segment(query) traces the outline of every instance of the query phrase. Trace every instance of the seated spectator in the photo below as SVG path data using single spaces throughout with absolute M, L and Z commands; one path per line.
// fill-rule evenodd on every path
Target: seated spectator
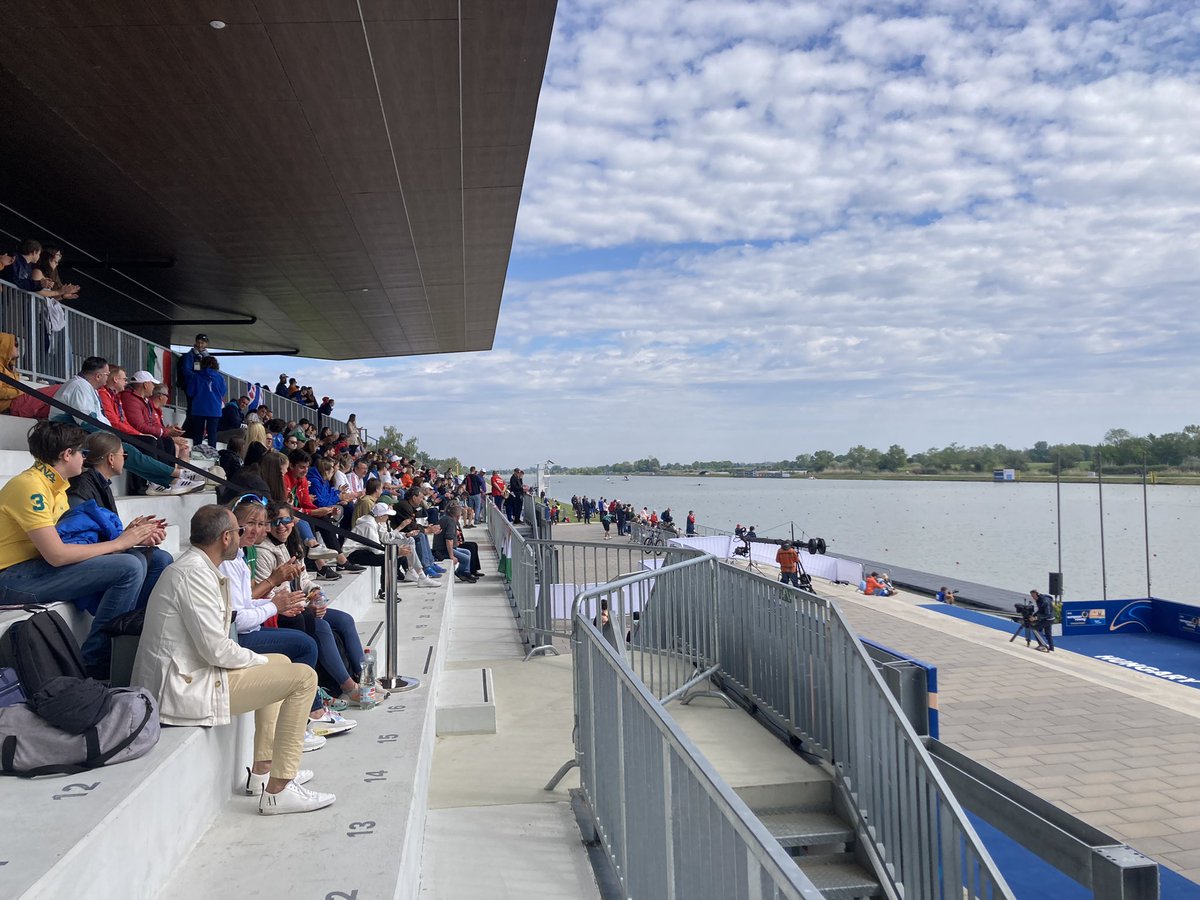
M 299 397 L 301 389 L 296 379 L 294 377 L 289 379 L 287 387 L 287 392 L 286 396 L 293 401 L 297 401 Z
M 934 598 L 939 602 L 943 602 L 951 605 L 955 605 L 956 599 L 956 591 L 945 586 L 941 586 Z
M 243 466 L 247 444 L 247 433 L 239 432 L 228 437 L 226 449 L 219 451 L 218 462 L 224 471 L 226 480 L 232 480 Z
M 265 538 L 268 530 L 266 501 L 257 495 L 247 494 L 234 501 L 233 510 L 241 531 L 237 558 L 220 563 L 220 571 L 228 580 L 238 643 L 258 653 L 280 653 L 315 670 L 318 662 L 317 640 L 301 629 L 278 627 L 278 617 L 291 618 L 303 615 L 307 602 L 304 592 L 290 589 L 291 580 L 300 576 L 303 566 L 294 560 L 278 568 L 267 578 L 257 579 L 257 548 Z M 358 723 L 344 718 L 336 711 L 327 708 L 324 699 L 328 694 L 319 688 L 314 695 L 309 717 L 310 728 L 321 724 L 320 734 L 305 730 L 305 751 L 319 749 L 324 743 L 325 736 L 350 730 Z
M 146 493 L 161 494 L 182 494 L 202 490 L 206 484 L 203 478 L 190 472 L 149 457 L 133 443 L 125 442 L 127 469 L 152 484 Z M 89 357 L 83 360 L 79 374 L 68 380 L 57 394 L 57 399 L 102 422 L 111 425 L 102 408 L 99 388 L 107 383 L 110 369 L 107 361 L 99 357 Z M 88 433 L 98 430 L 88 421 L 78 420 L 70 414 L 56 408 L 51 414 L 51 420 L 77 424 Z
M 454 573 L 459 582 L 474 583 L 476 579 L 471 570 L 471 556 L 468 550 L 459 546 L 459 534 L 457 528 L 458 507 L 456 503 L 450 505 L 445 514 L 439 520 L 440 529 L 433 539 L 433 554 L 434 560 L 456 562 Z
M 147 448 L 157 447 L 166 453 L 185 460 L 190 458 L 190 447 L 183 438 L 169 436 L 162 427 L 161 418 L 155 423 L 145 404 L 137 394 L 153 391 L 153 378 L 144 370 L 134 374 L 151 380 L 150 384 L 137 386 L 133 397 L 127 386 L 127 376 L 123 366 L 110 366 L 107 382 L 98 388 L 102 409 L 110 424 L 126 437 L 122 438 Z M 140 430 L 129 417 L 124 405 L 127 398 L 133 400 L 131 408 L 144 424 L 156 429 L 161 433 L 151 434 Z
M 280 627 L 311 628 L 318 645 L 318 665 L 340 689 L 345 700 L 356 706 L 359 702 L 359 684 L 363 652 L 354 618 L 343 611 L 329 608 L 318 601 L 309 603 L 304 621 L 280 619 Z M 297 558 L 302 551 L 294 529 L 296 520 L 290 505 L 271 502 L 268 506 L 269 529 L 267 538 L 258 548 L 256 578 L 267 578 L 278 568 Z M 298 577 L 299 588 L 307 596 L 324 597 L 306 569 Z M 341 640 L 345 656 L 334 637 L 335 631 Z
M 355 503 L 353 513 L 350 520 L 351 527 L 357 523 L 358 518 L 365 515 L 370 515 L 373 508 L 379 501 L 384 491 L 381 482 L 375 478 L 367 478 L 363 495 Z
M 865 580 L 864 593 L 870 596 L 891 596 L 894 591 L 890 591 L 882 581 L 878 572 L 871 572 Z
M 121 406 L 127 421 L 138 433 L 158 439 L 160 444 L 165 447 L 168 438 L 176 448 L 176 454 L 185 459 L 178 450 L 189 445 L 183 437 L 183 429 L 173 424 L 169 425 L 164 422 L 161 408 L 168 396 L 168 389 L 144 369 L 135 372 L 119 395 Z M 157 392 L 164 402 L 156 404 L 153 399 Z
M 7 273 L 7 280 L 23 290 L 38 294 L 44 297 L 55 299 L 74 299 L 78 294 L 81 286 L 73 284 L 62 285 L 58 288 L 43 286 L 44 272 L 39 266 L 43 251 L 42 243 L 32 239 L 25 239 L 20 245 Z
M 8 481 L 0 490 L 0 587 L 31 593 L 39 602 L 72 601 L 83 608 L 93 608 L 93 623 L 81 650 L 89 675 L 107 679 L 110 657 L 110 642 L 103 629 L 108 622 L 136 607 L 146 570 L 143 564 L 124 551 L 150 542 L 160 527 L 147 517 L 133 521 L 116 539 L 87 544 L 64 543 L 55 526 L 69 507 L 67 496 L 69 479 L 82 473 L 84 458 L 81 452 L 87 433 L 71 423 L 39 422 L 30 431 L 27 444 L 35 462 L 31 467 Z
M 221 413 L 227 392 L 226 380 L 219 370 L 219 363 L 216 357 L 211 355 L 202 357 L 200 370 L 191 378 L 191 429 L 188 434 L 194 445 L 199 445 L 205 438 L 210 447 L 215 448 Z
M 13 334 L 5 332 L 0 332 L 0 372 L 12 379 L 19 381 L 21 376 L 16 367 L 20 354 L 18 338 Z M 14 400 L 24 395 L 19 389 L 0 382 L 0 413 L 8 413 Z
M 227 441 L 232 434 L 244 431 L 246 417 L 250 402 L 248 396 L 241 396 L 235 401 L 231 399 L 222 409 L 218 424 L 217 439 L 223 442 Z
M 74 509 L 92 499 L 102 508 L 119 516 L 119 512 L 111 487 L 112 480 L 124 471 L 125 453 L 121 440 L 108 432 L 93 432 L 84 440 L 83 449 L 86 458 L 82 472 L 71 479 L 67 495 L 69 506 Z M 143 583 L 137 602 L 137 608 L 144 607 L 148 597 L 164 569 L 173 562 L 172 554 L 159 548 L 166 536 L 166 521 L 143 515 L 134 521 L 153 521 L 157 526 L 156 531 L 142 544 L 126 552 L 143 564 Z
M 447 571 L 436 565 L 429 542 L 429 538 L 437 536 L 441 529 L 437 524 L 420 524 L 417 518 L 427 518 L 423 508 L 418 512 L 417 507 L 421 502 L 422 488 L 415 485 L 405 493 L 404 497 L 395 503 L 391 523 L 394 529 L 413 538 L 417 555 L 426 575 L 435 579 Z
M 254 757 L 249 788 L 260 787 L 259 812 L 267 815 L 311 811 L 334 803 L 334 794 L 312 792 L 301 785 L 313 776 L 299 767 L 311 702 L 318 685 L 315 670 L 276 654 L 261 655 L 241 646 L 228 636 L 232 610 L 229 589 L 217 566 L 237 555 L 239 526 L 232 513 L 222 506 L 210 505 L 198 509 L 191 520 L 190 547 L 164 574 L 150 599 L 131 681 L 146 687 L 158 700 L 160 720 L 165 724 L 210 726 L 228 724 L 234 715 L 255 711 Z
M 367 514 L 360 517 L 353 530 L 354 534 L 379 544 L 395 543 L 399 546 L 401 558 L 398 578 L 421 587 L 436 587 L 440 582 L 423 574 L 417 558 L 413 539 L 407 536 L 393 534 L 387 522 L 393 511 L 389 504 L 377 502 Z M 385 559 L 385 553 L 348 537 L 344 548 L 350 551 L 348 557 L 351 562 L 366 566 L 382 567 Z

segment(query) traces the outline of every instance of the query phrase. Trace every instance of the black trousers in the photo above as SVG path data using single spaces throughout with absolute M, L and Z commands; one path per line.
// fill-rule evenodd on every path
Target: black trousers
M 472 574 L 477 574 L 482 570 L 478 547 L 478 543 L 473 541 L 464 541 L 456 545 L 469 551 L 470 555 L 470 570 Z

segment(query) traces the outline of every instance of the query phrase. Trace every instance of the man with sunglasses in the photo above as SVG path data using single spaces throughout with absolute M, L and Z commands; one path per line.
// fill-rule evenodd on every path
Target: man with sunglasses
M 43 421 L 31 428 L 27 443 L 35 464 L 0 487 L 0 587 L 30 593 L 40 602 L 70 600 L 82 607 L 95 609 L 92 625 L 81 652 L 89 676 L 108 679 L 111 654 L 110 641 L 103 629 L 109 621 L 135 608 L 146 570 L 142 563 L 124 552 L 147 542 L 158 527 L 154 521 L 136 520 L 114 540 L 91 544 L 64 544 L 55 525 L 67 510 L 69 479 L 81 473 L 85 458 L 80 448 L 88 434 L 75 424 Z

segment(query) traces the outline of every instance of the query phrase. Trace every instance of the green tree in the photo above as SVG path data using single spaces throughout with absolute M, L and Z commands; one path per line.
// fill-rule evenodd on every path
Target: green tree
M 884 471 L 889 471 L 896 472 L 905 468 L 908 463 L 908 457 L 904 448 L 896 444 L 892 444 L 888 449 L 881 457 L 879 463 L 879 468 Z
M 812 454 L 812 468 L 816 471 L 823 471 L 833 466 L 836 460 L 835 454 L 827 450 L 822 450 Z

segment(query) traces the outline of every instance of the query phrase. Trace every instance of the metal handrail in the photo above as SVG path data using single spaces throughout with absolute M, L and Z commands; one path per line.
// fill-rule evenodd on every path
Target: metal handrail
M 0 279 L 0 329 L 15 334 L 20 342 L 21 354 L 16 370 L 24 377 L 47 382 L 64 382 L 76 374 L 83 359 L 88 356 L 100 356 L 132 373 L 141 369 L 153 369 L 149 356 L 155 351 L 165 351 L 169 360 L 172 355 L 168 348 L 64 305 L 67 323 L 64 329 L 51 335 L 44 322 L 45 298 Z M 267 406 L 281 419 L 309 418 L 321 427 L 327 425 L 336 432 L 345 432 L 345 421 L 322 415 L 308 407 L 273 393 L 265 386 L 268 393 Z M 250 382 L 223 371 L 231 399 L 246 393 Z M 186 407 L 181 385 L 175 385 L 176 390 L 172 405 L 177 408 Z
M 966 888 L 970 897 L 1009 897 L 1013 896 L 961 807 L 835 601 L 768 581 L 722 561 L 716 577 L 720 679 L 723 687 L 752 701 L 758 710 L 831 765 L 837 781 L 851 798 L 858 832 L 870 842 L 884 866 L 883 875 L 910 897 L 951 896 Z
M 592 812 L 594 825 L 622 883 L 624 896 L 723 900 L 740 896 L 818 900 L 823 896 L 733 789 L 725 782 L 596 627 L 578 616 L 575 672 L 580 751 L 581 787 Z M 700 829 L 713 840 L 696 840 Z
M 878 861 L 877 874 L 898 897 L 1012 898 L 1011 892 L 937 767 L 834 601 L 763 579 L 735 566 L 707 556 L 620 578 L 576 595 L 572 620 L 577 652 L 589 626 L 596 630 L 601 599 L 607 599 L 611 623 L 606 637 L 617 656 L 629 652 L 629 666 L 646 689 L 666 701 L 696 688 L 700 678 L 680 683 L 687 673 L 713 675 L 725 690 L 746 699 L 756 711 L 826 762 L 845 799 L 855 830 L 869 855 Z M 625 629 L 631 620 L 629 605 L 639 586 L 643 620 L 637 632 Z M 679 573 L 707 568 L 710 578 L 691 578 L 683 591 L 670 588 Z M 581 766 L 588 748 L 579 738 L 576 749 Z M 646 635 L 648 611 L 655 616 Z M 576 705 L 591 702 L 577 693 Z

